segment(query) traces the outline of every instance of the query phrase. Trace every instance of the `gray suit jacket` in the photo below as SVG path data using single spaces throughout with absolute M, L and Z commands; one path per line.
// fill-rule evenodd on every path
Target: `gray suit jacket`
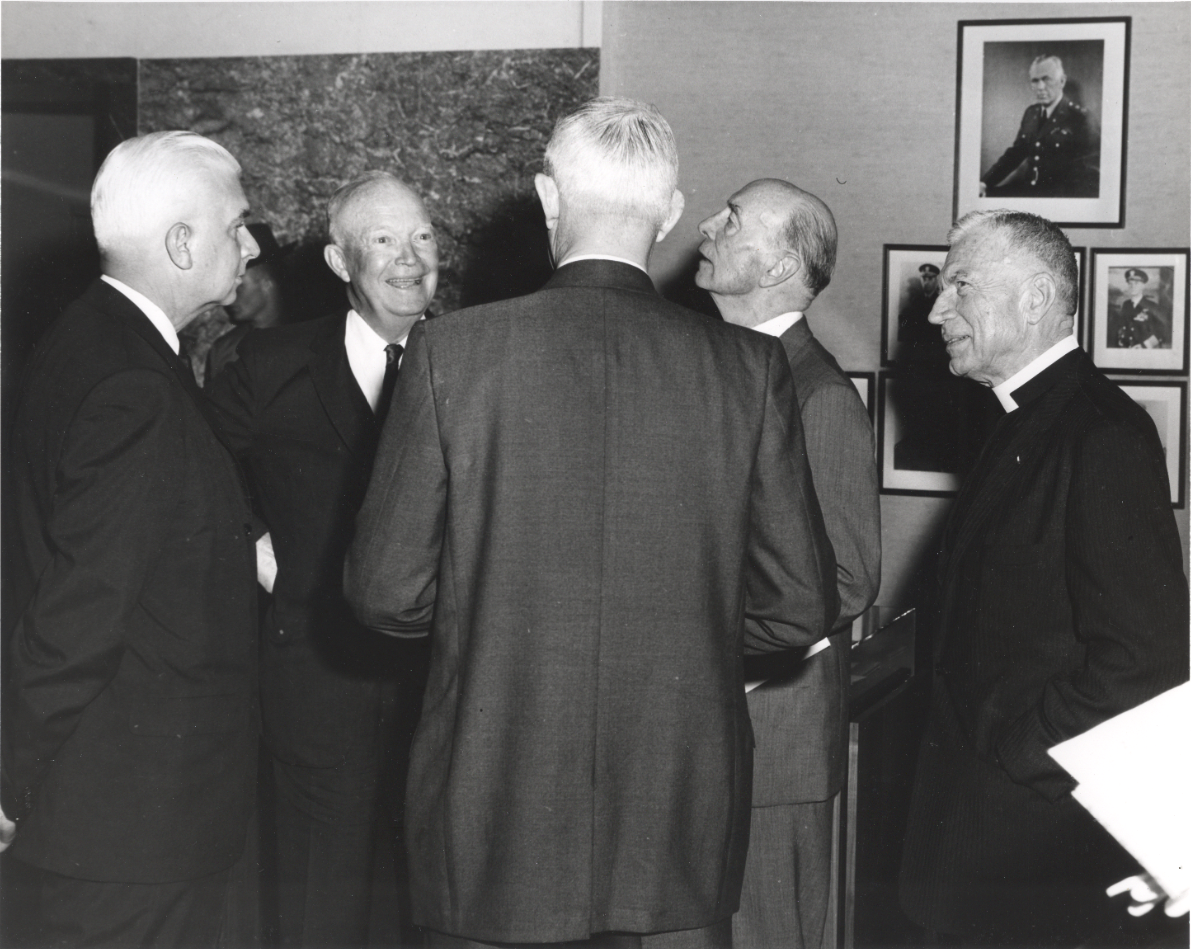
M 859 395 L 832 355 L 816 340 L 804 316 L 781 336 L 793 375 L 809 461 L 827 532 L 835 552 L 840 605 L 831 647 L 801 662 L 801 652 L 760 656 L 747 660 L 748 677 L 770 680 L 747 695 L 755 736 L 753 806 L 766 806 L 826 800 L 838 791 L 842 781 L 846 741 L 849 641 L 850 623 L 874 601 L 880 584 L 881 537 L 879 496 L 872 424 Z
M 411 759 L 407 819 L 415 923 L 469 938 L 513 943 L 578 940 L 600 931 L 654 932 L 708 926 L 737 909 L 748 838 L 752 737 L 743 689 L 742 648 L 765 651 L 809 644 L 826 634 L 836 616 L 835 567 L 810 478 L 788 365 L 777 342 L 663 302 L 643 271 L 612 261 L 584 261 L 565 266 L 535 295 L 455 313 L 414 327 L 347 564 L 346 594 L 365 624 L 398 635 L 432 633 L 431 671 Z

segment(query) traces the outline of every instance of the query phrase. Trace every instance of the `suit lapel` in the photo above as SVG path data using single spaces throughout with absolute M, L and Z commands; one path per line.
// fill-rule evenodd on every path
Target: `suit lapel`
M 805 315 L 787 329 L 779 338 L 786 352 L 788 361 L 792 366 L 807 348 L 814 338 L 810 329 Z
M 378 437 L 378 427 L 375 417 L 352 372 L 347 357 L 345 342 L 345 314 L 343 318 L 328 322 L 326 330 L 312 340 L 308 367 L 312 383 L 328 418 L 347 447 L 356 452 L 365 451 Z

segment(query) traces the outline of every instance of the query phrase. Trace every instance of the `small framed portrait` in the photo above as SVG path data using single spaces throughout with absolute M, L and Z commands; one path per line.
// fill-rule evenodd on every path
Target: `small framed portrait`
M 1131 17 L 1020 20 L 960 21 L 954 210 L 956 218 L 976 209 L 1009 208 L 1037 213 L 1063 226 L 1116 227 L 1124 226 L 1127 111 Z
M 1185 504 L 1187 405 L 1187 383 L 1183 381 L 1173 382 L 1140 380 L 1118 381 L 1123 391 L 1144 408 L 1154 421 L 1165 453 L 1172 505 L 1181 509 Z
M 884 246 L 882 324 L 882 365 L 888 367 L 929 363 L 937 367 L 945 367 L 948 359 L 939 328 L 926 321 L 939 293 L 939 278 L 948 250 L 947 246 L 888 244 Z
M 1095 364 L 1106 371 L 1128 374 L 1185 374 L 1188 370 L 1188 249 L 1134 249 L 1092 249 L 1092 274 L 1090 298 L 1089 351 Z
M 881 492 L 889 494 L 948 496 L 955 493 L 980 450 L 991 418 L 991 390 L 968 381 L 945 374 L 916 369 L 881 371 L 879 386 L 878 426 L 878 453 Z
M 871 421 L 875 423 L 874 415 L 875 409 L 875 376 L 874 372 L 847 371 L 846 374 L 853 383 L 868 413 Z

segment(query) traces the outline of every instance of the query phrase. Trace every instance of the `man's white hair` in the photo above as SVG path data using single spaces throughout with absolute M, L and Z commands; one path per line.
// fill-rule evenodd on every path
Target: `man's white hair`
M 1052 61 L 1057 64 L 1058 75 L 1065 78 L 1065 70 L 1061 58 L 1053 54 L 1045 53 L 1035 57 L 1031 64 L 1031 68 L 1048 61 Z
M 196 176 L 205 172 L 239 177 L 242 167 L 224 147 L 213 141 L 189 131 L 166 131 L 153 133 L 126 140 L 115 147 L 102 164 L 91 190 L 91 210 L 93 227 L 100 252 L 105 258 L 133 251 L 148 238 L 164 237 L 165 231 L 177 221 L 178 212 L 192 192 Z
M 673 133 L 667 121 L 654 106 L 630 99 L 617 97 L 597 97 L 557 122 L 545 152 L 545 170 L 555 181 L 565 203 L 580 213 L 595 213 L 641 219 L 658 228 L 667 220 L 678 177 L 678 157 Z

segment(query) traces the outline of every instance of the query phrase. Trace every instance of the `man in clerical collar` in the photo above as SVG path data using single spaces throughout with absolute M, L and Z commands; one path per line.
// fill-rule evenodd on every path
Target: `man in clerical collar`
M 1080 197 L 1099 197 L 1099 143 L 1089 111 L 1064 94 L 1067 78 L 1061 59 L 1057 55 L 1043 54 L 1034 59 L 1029 70 L 1029 81 L 1035 104 L 1025 109 L 1015 141 L 980 178 L 979 196 Z
M 992 388 L 1005 411 L 961 490 L 944 534 L 932 704 L 919 762 L 902 868 L 901 899 L 909 917 L 929 930 L 983 945 L 1071 945 L 1117 932 L 1123 920 L 1104 895 L 1105 887 L 1137 870 L 1134 861 L 1070 795 L 1075 782 L 1046 752 L 1054 746 L 1187 679 L 1187 590 L 1162 446 L 1149 415 L 1095 367 L 1072 335 L 1078 283 L 1074 255 L 1066 236 L 1051 222 L 1020 211 L 978 211 L 955 225 L 931 322 L 940 326 L 954 374 Z

